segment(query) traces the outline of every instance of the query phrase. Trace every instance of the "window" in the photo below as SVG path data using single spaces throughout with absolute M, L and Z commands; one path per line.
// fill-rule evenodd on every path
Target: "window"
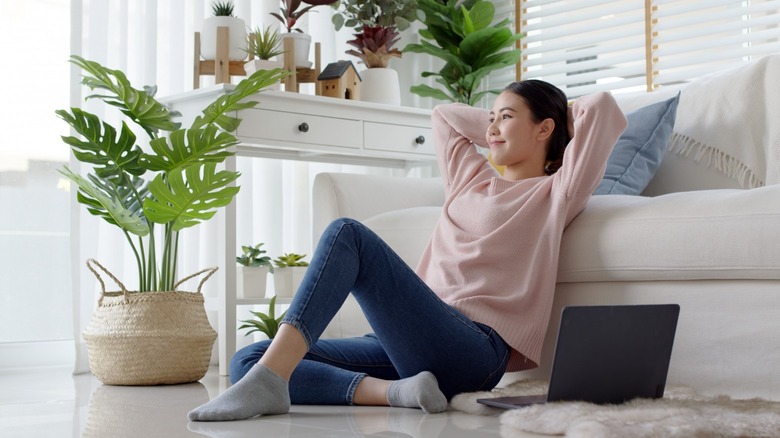
M 69 151 L 59 138 L 68 132 L 67 126 L 54 115 L 55 109 L 69 107 L 69 65 L 66 61 L 69 51 L 69 0 L 30 0 L 21 2 L 0 2 L 0 42 L 10 55 L 0 72 L 4 87 L 0 118 L 5 121 L 4 138 L 0 145 L 0 203 L 4 211 L 0 218 L 0 347 L 0 368 L 68 363 L 72 354 L 72 316 L 69 250 L 70 222 L 70 195 L 56 170 L 68 161 Z
M 523 57 L 518 71 L 522 79 L 539 78 L 558 85 L 571 98 L 601 90 L 620 92 L 649 90 L 690 81 L 707 73 L 723 69 L 780 50 L 780 1 L 774 0 L 517 0 L 517 26 L 526 36 L 522 41 Z

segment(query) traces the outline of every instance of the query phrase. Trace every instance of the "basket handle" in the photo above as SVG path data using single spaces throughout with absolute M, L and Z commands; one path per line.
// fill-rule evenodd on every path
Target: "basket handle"
M 102 305 L 103 298 L 105 297 L 106 291 L 106 287 L 104 282 L 99 272 L 94 268 L 96 267 L 100 269 L 120 287 L 123 293 L 124 298 L 125 302 L 128 302 L 128 298 L 127 296 L 128 292 L 127 289 L 121 281 L 120 281 L 110 272 L 107 269 L 94 259 L 91 258 L 87 260 L 86 264 L 88 268 L 95 276 L 101 285 L 102 292 L 100 297 L 98 301 L 98 305 Z
M 172 286 L 175 292 L 179 286 L 188 280 L 193 278 L 204 273 L 208 273 L 199 283 L 197 289 L 197 293 L 201 293 L 201 289 L 203 285 L 218 269 L 218 267 L 210 267 L 212 268 L 207 268 L 199 271 L 180 280 Z

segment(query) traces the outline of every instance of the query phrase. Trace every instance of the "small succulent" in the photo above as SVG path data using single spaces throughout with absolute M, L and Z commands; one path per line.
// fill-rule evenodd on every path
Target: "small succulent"
M 297 21 L 307 12 L 316 6 L 329 5 L 337 1 L 338 0 L 281 0 L 280 13 L 271 13 L 271 15 L 278 19 L 284 26 L 287 30 L 287 32 L 303 32 L 299 29 L 295 28 Z M 302 3 L 308 4 L 302 9 L 298 10 Z
M 260 247 L 264 245 L 262 242 L 254 246 L 242 246 L 243 255 L 236 257 L 237 263 L 249 267 L 261 267 L 265 266 L 269 267 L 270 272 L 273 272 L 273 266 L 271 262 L 271 257 L 262 255 L 267 252 Z
M 307 256 L 304 254 L 302 255 L 294 253 L 288 253 L 283 255 L 276 258 L 273 262 L 278 268 L 290 267 L 303 266 L 308 266 L 309 263 L 301 260 Z
M 250 329 L 245 333 L 245 337 L 254 332 L 260 332 L 265 334 L 269 339 L 273 339 L 278 332 L 279 326 L 286 313 L 286 311 L 277 317 L 275 315 L 275 308 L 276 296 L 271 298 L 269 305 L 269 313 L 267 314 L 261 312 L 249 311 L 258 319 L 242 320 L 243 324 L 237 330 Z
M 283 54 L 285 51 L 280 49 L 282 42 L 282 37 L 277 30 L 268 25 L 264 30 L 259 27 L 255 28 L 254 32 L 250 33 L 247 38 L 247 47 L 246 51 L 259 59 L 268 60 L 273 57 Z
M 354 34 L 355 39 L 347 41 L 348 44 L 358 49 L 356 50 L 349 50 L 345 53 L 358 57 L 368 68 L 387 67 L 391 57 L 401 57 L 401 51 L 391 48 L 399 39 L 398 31 L 394 27 L 378 26 L 363 26 L 362 31 L 358 33 Z
M 234 8 L 234 4 L 230 1 L 217 1 L 212 4 L 212 9 L 214 16 L 233 16 Z

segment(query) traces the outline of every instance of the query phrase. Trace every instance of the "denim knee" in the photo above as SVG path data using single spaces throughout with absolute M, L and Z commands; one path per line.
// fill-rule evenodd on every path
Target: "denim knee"
M 229 375 L 231 383 L 234 384 L 240 380 L 260 359 L 270 345 L 271 341 L 266 339 L 243 348 L 236 352 L 232 358 L 229 369 Z

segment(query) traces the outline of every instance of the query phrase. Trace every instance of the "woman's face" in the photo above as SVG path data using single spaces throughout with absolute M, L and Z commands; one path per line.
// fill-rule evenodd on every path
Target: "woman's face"
M 486 140 L 491 152 L 492 158 L 496 165 L 506 166 L 505 177 L 507 171 L 514 174 L 519 172 L 528 177 L 529 172 L 543 175 L 546 158 L 546 144 L 552 131 L 554 124 L 551 119 L 536 123 L 533 116 L 524 99 L 510 91 L 503 91 L 495 101 L 490 116 L 491 123 L 486 132 Z

